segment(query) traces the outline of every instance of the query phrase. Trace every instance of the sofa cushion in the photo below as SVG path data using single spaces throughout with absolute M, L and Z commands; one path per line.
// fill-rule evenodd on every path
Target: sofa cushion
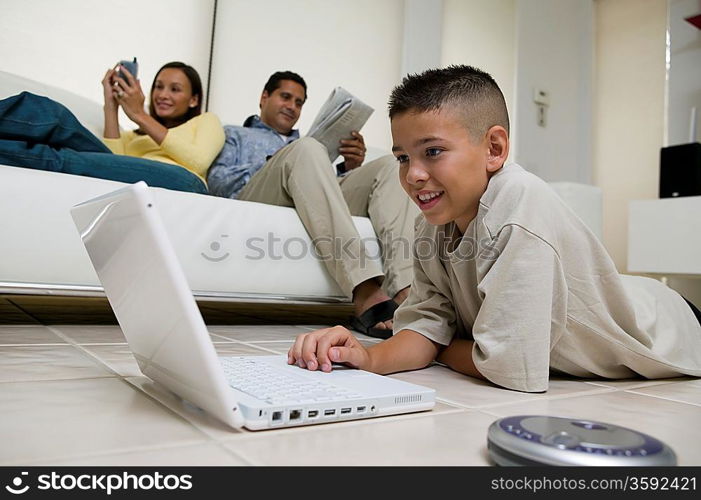
M 104 120 L 101 104 L 68 91 L 0 70 L 0 100 L 25 91 L 48 97 L 64 105 L 77 117 L 81 124 L 98 137 L 102 136 Z

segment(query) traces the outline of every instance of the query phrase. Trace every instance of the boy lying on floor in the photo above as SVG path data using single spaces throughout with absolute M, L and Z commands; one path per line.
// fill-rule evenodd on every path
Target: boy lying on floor
M 550 371 L 583 377 L 628 378 L 640 375 L 651 379 L 684 375 L 701 376 L 701 326 L 697 310 L 677 293 L 654 279 L 620 275 L 601 243 L 543 181 L 514 164 L 504 166 L 509 150 L 509 119 L 503 95 L 491 76 L 470 66 L 453 66 L 406 77 L 391 95 L 389 108 L 394 152 L 400 166 L 400 181 L 405 191 L 423 212 L 417 223 L 414 247 L 414 277 L 409 296 L 395 313 L 393 337 L 365 349 L 346 328 L 336 327 L 300 335 L 288 354 L 288 363 L 330 372 L 332 361 L 383 374 L 421 368 L 436 360 L 461 373 L 482 378 L 506 388 L 531 392 L 547 391 Z

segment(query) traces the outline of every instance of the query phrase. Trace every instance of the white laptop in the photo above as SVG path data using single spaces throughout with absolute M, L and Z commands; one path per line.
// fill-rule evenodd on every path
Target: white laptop
M 331 373 L 314 372 L 287 364 L 287 355 L 218 357 L 207 329 L 166 232 L 150 189 L 143 181 L 127 187 L 87 201 L 72 208 L 71 214 L 117 319 L 143 374 L 231 426 L 255 430 L 341 421 L 428 410 L 435 405 L 435 390 L 359 370 L 336 365 Z

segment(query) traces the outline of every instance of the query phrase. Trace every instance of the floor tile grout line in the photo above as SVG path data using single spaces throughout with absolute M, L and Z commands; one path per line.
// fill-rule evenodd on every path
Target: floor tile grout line
M 561 394 L 537 398 L 514 401 L 503 402 L 491 404 L 475 406 L 466 406 L 465 404 L 443 397 L 437 397 L 436 399 L 444 403 L 462 408 L 473 410 L 481 410 L 491 408 L 499 408 L 504 406 L 520 404 L 526 404 L 541 401 L 550 401 L 574 398 L 582 396 L 590 396 L 615 392 L 623 392 L 612 388 L 601 387 L 600 389 L 596 389 L 588 390 L 576 393 Z
M 62 382 L 73 381 L 71 382 L 86 380 L 112 380 L 120 377 L 112 375 L 106 373 L 104 376 L 73 377 L 66 377 L 38 378 L 24 379 L 0 380 L 0 387 L 4 384 L 18 384 L 39 383 Z
M 236 452 L 228 449 L 224 442 L 219 444 L 230 453 L 234 453 L 236 457 L 246 462 L 248 466 L 261 467 L 268 465 L 257 461 L 249 457 L 247 453 Z
M 29 344 L 31 343 L 19 344 L 4 344 L 0 343 L 0 347 L 20 347 L 43 346 L 53 347 L 70 346 L 87 346 L 91 347 L 108 346 L 121 346 L 128 347 L 128 344 L 125 342 L 109 342 L 101 343 L 81 342 L 77 342 L 71 343 L 67 342 L 61 343 L 37 343 Z
M 112 346 L 116 347 L 117 346 L 121 346 L 128 347 L 128 343 L 124 342 L 107 342 L 103 343 L 89 342 L 76 342 L 76 345 L 92 347 L 107 346 L 107 347 Z
M 258 465 L 249 459 L 245 456 L 236 451 L 229 448 L 221 440 L 215 439 L 213 442 L 218 448 L 228 454 L 228 455 L 243 461 L 247 466 Z
M 290 342 L 290 343 L 294 342 L 294 339 L 289 339 L 285 340 L 236 340 L 233 342 L 256 344 L 260 343 L 261 344 L 265 344 L 286 342 Z
M 680 381 L 674 378 L 668 379 L 638 379 L 640 380 L 622 379 L 618 381 L 626 384 L 619 385 L 614 383 L 616 380 L 607 379 L 597 380 L 587 380 L 583 381 L 585 384 L 600 387 L 604 387 L 613 388 L 617 390 L 628 390 L 652 387 L 656 387 L 662 385 L 666 385 L 684 382 L 694 380 L 694 377 L 687 378 L 683 377 L 679 377 Z
M 9 347 L 64 347 L 71 345 L 67 343 L 30 343 L 8 344 L 4 344 L 0 343 L 0 348 Z
M 266 348 L 261 346 L 258 346 L 254 344 L 241 341 L 239 343 L 243 345 L 268 352 L 277 355 L 284 355 L 280 353 L 271 349 Z
M 209 331 L 210 336 L 216 337 L 220 338 L 225 339 L 226 342 L 239 342 L 239 341 L 234 339 L 230 339 L 229 337 L 224 336 L 220 334 L 212 333 L 214 332 Z
M 477 410 L 481 413 L 488 415 L 492 417 L 500 418 L 503 416 L 501 415 L 496 414 L 498 413 L 489 412 L 487 407 L 483 409 L 482 409 Z
M 647 397 L 655 399 L 660 399 L 666 401 L 678 403 L 688 405 L 695 407 L 701 407 L 701 403 L 697 403 L 675 399 L 671 397 L 667 396 L 660 396 L 648 394 L 642 392 L 638 392 L 638 390 L 633 389 L 629 389 L 621 392 L 623 392 Z
M 69 345 L 75 348 L 82 354 L 87 357 L 92 361 L 96 361 L 99 365 L 107 370 L 115 376 L 123 379 L 122 375 L 115 370 L 108 364 L 99 357 L 94 354 L 77 343 L 71 338 L 59 330 L 47 324 L 47 328 L 55 334 L 69 343 Z
M 75 348 L 83 357 L 87 357 L 90 361 L 95 362 L 102 368 L 106 370 L 109 373 L 104 377 L 83 377 L 76 379 L 65 379 L 68 380 L 83 380 L 93 378 L 112 378 L 125 379 L 122 375 L 114 369 L 106 362 L 74 341 L 74 340 L 59 330 L 49 325 L 45 325 L 49 330 L 60 338 L 61 338 L 68 343 L 61 345 Z

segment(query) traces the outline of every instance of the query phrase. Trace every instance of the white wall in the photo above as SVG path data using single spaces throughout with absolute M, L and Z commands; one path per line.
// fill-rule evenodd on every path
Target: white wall
M 404 0 L 404 16 L 401 76 L 420 72 L 441 66 L 442 39 L 444 10 L 443 5 L 443 0 Z
M 518 140 L 518 154 L 515 159 L 530 171 L 549 181 L 591 182 L 593 47 L 593 5 L 591 0 L 517 0 L 517 24 L 516 101 L 515 124 Z M 550 103 L 546 111 L 546 124 L 542 128 L 537 121 L 537 105 L 532 101 L 536 87 L 549 93 Z
M 355 0 L 348 2 L 341 0 L 269 0 L 261 3 L 244 0 L 219 1 L 215 43 L 210 110 L 216 112 L 224 123 L 241 124 L 247 116 L 258 113 L 261 91 L 270 74 L 278 70 L 290 70 L 298 73 L 307 81 L 309 97 L 298 124 L 301 133 L 306 133 L 316 113 L 333 88 L 340 85 L 373 107 L 375 111 L 362 131 L 366 144 L 391 150 L 391 139 L 387 114 L 387 102 L 390 91 L 399 81 L 402 50 L 403 0 Z
M 594 183 L 603 189 L 604 241 L 620 272 L 627 271 L 627 246 L 628 204 L 630 200 L 656 198 L 659 179 L 659 150 L 663 143 L 664 129 L 665 62 L 667 3 L 659 0 L 597 0 L 596 5 L 596 83 L 594 155 Z
M 701 0 L 671 0 L 669 8 L 670 57 L 668 89 L 667 128 L 667 139 L 664 145 L 673 145 L 696 141 L 701 141 L 701 125 L 697 125 L 695 137 L 690 140 L 689 133 L 691 108 L 696 106 L 697 122 L 701 124 L 701 31 L 684 19 L 701 13 Z
M 101 103 L 103 99 L 101 81 L 107 69 L 122 59 L 137 57 L 140 63 L 140 78 L 146 94 L 157 70 L 163 63 L 180 59 L 196 68 L 206 81 L 213 0 L 122 0 L 116 2 L 105 0 L 2 0 L 0 4 L 0 69 L 52 84 Z
M 518 145 L 518 136 L 514 133 L 516 52 L 515 39 L 515 0 L 494 0 L 487 2 L 480 0 L 444 0 L 443 13 L 443 28 L 441 65 L 446 66 L 452 64 L 465 64 L 474 66 L 489 73 L 499 85 L 505 97 L 512 124 L 512 145 L 510 157 L 515 158 Z

